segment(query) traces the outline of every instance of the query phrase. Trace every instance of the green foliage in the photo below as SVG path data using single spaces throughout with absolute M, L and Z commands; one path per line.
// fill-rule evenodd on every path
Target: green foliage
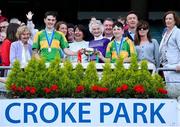
M 108 88 L 112 86 L 113 81 L 112 74 L 111 64 L 109 63 L 105 63 L 104 68 L 103 66 L 103 71 L 101 80 L 100 84 L 103 86 L 108 87 Z
M 99 80 L 96 68 L 95 64 L 96 63 L 92 61 L 92 62 L 89 63 L 86 70 L 85 71 L 85 76 L 83 84 L 86 86 L 89 86 L 90 87 L 95 84 L 98 84 Z
M 85 76 L 83 82 L 83 83 L 85 87 L 85 92 L 87 97 L 94 96 L 94 92 L 91 91 L 91 87 L 94 85 L 97 85 L 99 83 L 99 79 L 95 64 L 95 62 L 91 61 L 88 65 L 85 71 Z
M 44 78 L 46 71 L 46 67 L 44 59 L 38 60 L 34 58 L 32 58 L 31 62 L 30 60 L 27 66 L 25 67 L 27 68 L 24 68 L 25 81 L 26 85 L 34 86 L 38 85 L 42 85 L 43 81 L 44 83 Z
M 147 60 L 146 62 L 146 60 L 142 60 L 141 63 L 140 67 L 142 71 L 143 70 L 148 70 Z
M 74 78 L 75 76 L 74 81 L 77 86 L 78 85 L 83 84 L 84 76 L 84 68 L 83 67 L 79 62 L 76 66 L 74 71 L 73 72 Z
M 139 67 L 136 54 L 131 54 L 131 63 L 129 69 L 133 71 L 137 71 Z
M 75 75 L 73 73 L 73 67 L 70 61 L 68 60 L 64 62 L 64 65 L 62 69 L 63 69 L 63 74 L 61 76 L 61 87 L 60 87 L 62 91 L 62 96 L 66 97 L 70 97 L 73 92 L 74 92 L 75 86 L 75 81 L 74 83 Z
M 114 70 L 112 74 L 112 78 L 113 82 L 112 84 L 114 88 L 114 89 L 124 83 L 126 83 L 127 79 L 126 80 L 125 74 L 127 70 L 124 68 L 123 63 L 123 58 L 120 58 L 120 59 L 116 61 L 115 69 Z
M 120 70 L 125 67 L 123 65 L 123 60 L 124 60 L 121 56 L 120 59 L 117 60 L 115 66 L 116 68 L 114 69 Z
M 6 86 L 10 93 L 13 98 L 20 97 L 25 97 L 29 98 L 40 97 L 50 98 L 59 97 L 98 97 L 102 98 L 104 97 L 108 97 L 139 98 L 167 98 L 167 92 L 165 89 L 165 85 L 162 78 L 157 74 L 151 74 L 148 69 L 147 61 L 142 61 L 139 65 L 135 56 L 132 55 L 131 59 L 131 63 L 128 69 L 124 67 L 123 63 L 123 59 L 121 58 L 116 62 L 114 70 L 111 69 L 111 64 L 106 62 L 103 67 L 103 71 L 101 76 L 99 78 L 96 68 L 95 62 L 90 62 L 87 67 L 85 71 L 82 65 L 79 62 L 74 69 L 70 61 L 65 61 L 61 66 L 60 62 L 60 58 L 57 57 L 54 61 L 52 61 L 48 67 L 43 59 L 39 60 L 32 58 L 29 62 L 27 66 L 22 70 L 18 61 L 15 61 L 12 69 L 9 74 L 7 79 Z
M 13 65 L 13 67 L 10 71 L 7 78 L 6 85 L 6 87 L 9 91 L 12 84 L 16 84 L 18 86 L 22 86 L 24 83 L 24 78 L 25 80 L 23 72 L 20 66 L 20 62 L 16 60 Z
M 101 88 L 102 87 L 104 87 L 109 89 L 108 92 L 102 93 L 101 93 L 100 97 L 112 97 L 113 95 L 113 91 L 112 93 L 114 86 L 113 85 L 114 81 L 113 76 L 111 65 L 108 61 L 107 63 L 105 63 L 104 67 L 103 65 L 103 70 L 102 77 L 100 81 Z
M 46 71 L 44 76 L 46 77 L 43 83 L 44 83 L 45 86 L 48 87 L 52 85 L 53 84 L 58 84 L 58 79 L 57 74 L 60 70 L 61 69 L 60 66 L 60 60 L 57 56 L 55 59 L 55 60 L 52 61 L 49 66 L 48 69 L 45 69 Z
M 163 98 L 167 98 L 167 95 L 163 95 L 158 93 L 157 90 L 158 88 L 162 88 L 165 89 L 165 84 L 162 78 L 159 74 L 154 74 L 152 77 L 151 83 L 152 81 L 151 86 L 152 84 L 150 95 L 152 96 L 150 97 Z
M 45 60 L 43 59 L 38 60 L 34 58 L 32 58 L 29 62 L 27 66 L 24 69 L 24 73 L 23 71 L 25 78 L 24 86 L 27 86 L 36 87 L 36 92 L 37 90 L 36 94 L 38 95 L 42 93 L 42 86 L 44 85 L 45 81 L 46 74 L 47 70 L 45 63 Z

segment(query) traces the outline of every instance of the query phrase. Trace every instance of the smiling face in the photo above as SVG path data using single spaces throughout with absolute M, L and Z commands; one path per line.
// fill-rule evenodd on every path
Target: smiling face
M 48 15 L 44 20 L 44 22 L 47 28 L 50 29 L 54 28 L 54 26 L 56 22 L 56 17 L 55 17 L 52 15 Z
M 116 38 L 122 37 L 122 36 L 124 32 L 122 27 L 114 26 L 113 29 L 113 34 L 115 37 Z
M 137 26 L 137 31 L 139 36 L 142 37 L 147 36 L 147 35 L 149 31 L 149 26 L 148 22 L 144 21 L 140 21 L 138 25 Z
M 29 31 L 24 31 L 20 36 L 20 40 L 25 44 L 27 44 L 30 37 L 30 35 Z
M 75 37 L 74 28 L 68 28 L 67 37 L 67 39 L 69 42 L 73 42 Z
M 169 27 L 170 29 L 174 27 L 175 25 L 175 19 L 173 14 L 170 14 L 166 15 L 165 19 L 165 23 L 168 29 Z
M 138 30 L 139 36 L 142 37 L 147 36 L 147 34 L 149 30 L 150 29 L 145 28 L 141 28 L 139 29 Z
M 65 37 L 67 34 L 67 25 L 65 24 L 61 24 L 59 27 L 58 31 L 62 31 L 60 32 L 64 33 Z
M 129 28 L 133 29 L 136 28 L 138 21 L 138 17 L 134 14 L 129 14 L 127 17 L 127 23 L 129 27 Z
M 28 27 L 26 26 L 20 26 L 17 30 L 17 31 L 16 35 L 18 39 L 22 41 L 22 43 L 27 44 L 29 39 L 31 35 L 31 33 Z
M 102 35 L 103 32 L 100 25 L 98 24 L 93 24 L 92 27 L 92 33 L 94 37 L 100 37 L 98 36 Z
M 74 28 L 68 28 L 68 35 L 70 36 L 74 36 Z
M 111 21 L 106 20 L 106 22 L 105 20 L 103 24 L 104 26 L 104 34 L 107 35 L 112 35 L 112 30 L 113 32 L 112 28 L 113 30 L 112 25 L 113 27 L 113 22 Z
M 75 31 L 75 40 L 78 42 L 82 41 L 83 39 L 84 34 L 83 33 L 80 29 L 79 31 L 79 28 L 76 28 Z

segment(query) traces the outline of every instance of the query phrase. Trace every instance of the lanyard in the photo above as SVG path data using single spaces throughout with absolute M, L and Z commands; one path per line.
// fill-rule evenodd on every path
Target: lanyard
M 119 47 L 117 43 L 115 39 L 114 41 L 115 43 L 115 47 L 117 55 L 119 55 L 121 50 L 122 50 L 123 43 L 124 41 L 123 40 L 123 36 L 121 39 L 120 45 Z
M 48 35 L 45 29 L 46 40 L 47 39 L 49 47 L 51 46 L 53 38 L 55 32 L 53 31 L 50 37 Z

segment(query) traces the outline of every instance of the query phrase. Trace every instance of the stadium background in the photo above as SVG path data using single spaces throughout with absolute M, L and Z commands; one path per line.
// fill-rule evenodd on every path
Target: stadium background
M 62 20 L 76 24 L 80 23 L 86 25 L 89 23 L 89 19 L 93 16 L 97 17 L 97 18 L 102 20 L 107 17 L 112 17 L 115 21 L 118 16 L 126 16 L 127 12 L 131 10 L 135 10 L 138 14 L 141 19 L 145 19 L 148 20 L 151 26 L 151 30 L 152 36 L 156 38 L 159 42 L 160 41 L 163 28 L 162 20 L 161 20 L 164 13 L 165 12 L 169 10 L 173 10 L 177 12 L 179 15 L 180 9 L 180 0 L 117 0 L 62 0 L 46 0 L 48 1 L 40 0 L 0 0 L 0 8 L 3 12 L 3 16 L 4 15 L 8 17 L 8 19 L 15 17 L 19 18 L 22 21 L 26 21 L 26 13 L 31 10 L 34 14 L 33 20 L 37 28 L 39 29 L 43 28 L 44 23 L 43 22 L 44 13 L 47 11 L 51 10 L 58 11 L 59 15 L 58 20 Z

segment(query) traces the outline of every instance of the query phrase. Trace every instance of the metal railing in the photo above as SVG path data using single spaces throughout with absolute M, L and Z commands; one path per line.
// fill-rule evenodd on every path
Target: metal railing
M 156 73 L 160 74 L 158 73 L 166 71 L 172 72 L 175 72 L 180 73 L 180 72 L 176 72 L 178 71 L 174 68 L 157 68 Z M 180 81 L 165 81 L 165 83 L 180 83 Z M 163 77 L 164 79 L 166 78 L 164 77 Z

